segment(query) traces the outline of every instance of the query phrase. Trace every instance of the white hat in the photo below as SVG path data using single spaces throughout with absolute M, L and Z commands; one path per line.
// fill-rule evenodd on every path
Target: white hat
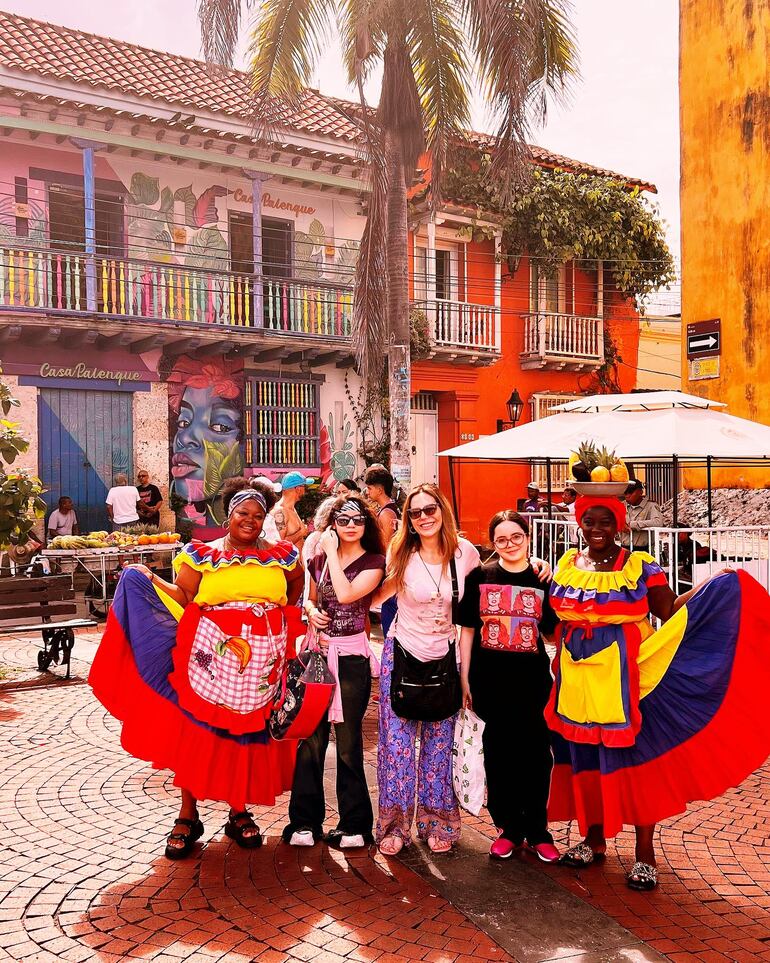
M 257 481 L 267 485 L 276 493 L 280 493 L 282 489 L 280 483 L 274 481 L 263 475 L 259 475 L 257 476 L 253 476 L 253 481 Z
M 526 486 L 528 487 L 526 488 L 535 490 L 539 492 L 540 490 L 539 485 L 533 480 Z

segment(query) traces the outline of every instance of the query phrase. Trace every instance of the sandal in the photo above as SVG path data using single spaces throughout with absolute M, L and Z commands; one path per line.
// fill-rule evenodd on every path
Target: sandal
M 581 869 L 605 858 L 605 851 L 594 851 L 589 844 L 582 842 L 564 852 L 559 860 L 560 864 L 573 868 Z
M 250 813 L 246 810 L 230 814 L 224 830 L 226 836 L 234 840 L 240 848 L 253 849 L 262 846 L 263 838 L 258 827 Z M 255 828 L 256 833 L 247 836 L 244 831 Z
M 655 889 L 658 883 L 657 867 L 644 862 L 638 861 L 633 864 L 631 871 L 626 878 L 627 886 L 633 890 L 644 891 L 649 891 Z
M 403 849 L 404 841 L 400 836 L 388 835 L 382 839 L 378 846 L 380 853 L 386 856 L 396 856 Z
M 435 854 L 442 854 L 449 853 L 452 849 L 452 841 L 436 836 L 432 835 L 427 838 L 427 844 L 431 852 Z
M 177 818 L 174 823 L 174 827 L 181 825 L 189 828 L 189 832 L 185 834 L 172 831 L 167 838 L 165 853 L 166 858 L 173 860 L 180 860 L 186 858 L 190 853 L 196 841 L 203 835 L 204 827 L 196 813 L 196 819 Z M 174 841 L 181 841 L 182 845 L 174 845 Z

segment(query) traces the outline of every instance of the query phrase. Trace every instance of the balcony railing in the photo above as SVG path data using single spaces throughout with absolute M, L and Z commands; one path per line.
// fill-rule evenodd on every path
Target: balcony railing
M 524 315 L 525 322 L 524 335 L 524 349 L 521 355 L 522 368 L 542 367 L 554 367 L 587 368 L 600 366 L 604 359 L 603 321 L 599 318 L 552 312 L 538 312 Z
M 122 317 L 271 329 L 289 333 L 348 337 L 351 330 L 353 289 L 293 279 L 260 278 L 249 274 L 125 258 L 93 257 L 77 252 L 0 246 L 0 308 L 33 308 L 71 313 L 100 313 Z
M 430 301 L 414 301 L 414 306 L 425 312 L 428 320 L 431 339 L 437 349 L 468 349 L 486 353 L 500 352 L 499 335 L 499 309 L 492 305 L 479 304 L 441 299 L 437 299 Z

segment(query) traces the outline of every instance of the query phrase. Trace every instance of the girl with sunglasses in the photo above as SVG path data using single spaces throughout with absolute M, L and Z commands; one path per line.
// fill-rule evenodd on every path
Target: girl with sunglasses
M 552 682 L 543 636 L 554 633 L 558 620 L 549 602 L 548 587 L 542 585 L 529 557 L 529 528 L 527 520 L 515 511 L 509 510 L 496 513 L 489 523 L 489 537 L 497 556 L 470 574 L 459 610 L 461 633 L 461 682 L 464 706 L 472 708 L 485 723 L 483 742 L 488 796 L 487 807 L 500 834 L 490 848 L 490 857 L 506 859 L 525 843 L 543 862 L 555 862 L 560 857 L 547 826 L 547 806 L 553 761 L 549 733 L 544 716 Z
M 380 686 L 378 761 L 379 805 L 377 839 L 381 853 L 395 856 L 410 840 L 417 796 L 417 834 L 436 854 L 450 851 L 460 834 L 460 814 L 452 783 L 452 752 L 455 716 L 432 722 L 402 718 L 392 710 L 391 685 L 396 639 L 404 651 L 421 662 L 443 659 L 455 642 L 456 631 L 452 619 L 452 561 L 456 573 L 458 594 L 462 597 L 466 577 L 479 563 L 479 553 L 469 541 L 459 536 L 450 506 L 437 486 L 427 483 L 411 489 L 404 506 L 404 521 L 391 542 L 388 557 L 387 577 L 376 598 L 380 603 L 396 594 L 399 612 L 384 645 Z M 420 757 L 418 766 L 415 757 L 419 729 Z
M 329 523 L 318 540 L 318 553 L 309 561 L 310 586 L 305 608 L 312 631 L 317 632 L 319 643 L 338 682 L 328 717 L 320 723 L 313 735 L 300 743 L 289 806 L 289 823 L 282 834 L 285 841 L 296 846 L 311 846 L 322 837 L 325 808 L 323 773 L 331 726 L 335 724 L 339 825 L 324 838 L 334 848 L 362 847 L 372 842 L 373 812 L 364 771 L 362 721 L 370 698 L 372 676 L 379 676 L 379 665 L 371 650 L 366 630 L 371 598 L 384 577 L 385 557 L 378 523 L 360 495 L 338 497 L 332 506 Z

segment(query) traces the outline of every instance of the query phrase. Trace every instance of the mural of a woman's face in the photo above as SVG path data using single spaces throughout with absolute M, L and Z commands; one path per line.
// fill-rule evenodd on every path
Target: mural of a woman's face
M 219 449 L 227 448 L 231 450 L 240 443 L 242 416 L 234 401 L 219 396 L 212 387 L 193 388 L 188 386 L 184 391 L 176 421 L 176 429 L 173 442 L 171 473 L 174 481 L 174 489 L 177 494 L 188 501 L 199 501 L 203 499 L 207 457 L 207 446 L 215 446 Z

